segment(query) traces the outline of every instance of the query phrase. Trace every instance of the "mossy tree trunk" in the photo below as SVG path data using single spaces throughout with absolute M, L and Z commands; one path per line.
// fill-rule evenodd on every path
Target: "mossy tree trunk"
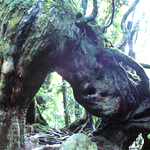
M 57 0 L 53 1 L 49 0 L 22 0 L 15 1 L 13 0 L 2 0 L 0 3 L 0 55 L 1 78 L 0 89 L 0 145 L 1 149 L 18 149 L 21 147 L 25 147 L 25 118 L 27 110 L 34 96 L 44 81 L 46 76 L 50 72 L 56 71 L 62 76 L 71 84 L 74 92 L 75 99 L 93 115 L 106 118 L 108 117 L 121 122 L 126 121 L 138 115 L 141 117 L 146 117 L 145 110 L 149 110 L 149 80 L 146 75 L 143 68 L 130 57 L 114 48 L 105 46 L 106 39 L 97 25 L 91 27 L 85 20 L 91 21 L 98 12 L 93 10 L 94 14 L 86 18 L 82 14 L 77 12 L 73 7 L 69 0 Z M 137 76 L 135 77 L 125 71 L 123 67 L 118 63 L 122 62 L 136 70 Z M 94 8 L 97 8 L 97 1 L 93 0 L 94 4 Z M 141 113 L 145 114 L 140 116 Z
M 2 0 L 0 3 L 0 29 L 0 54 L 1 76 L 1 82 L 0 87 L 1 89 L 0 96 L 0 147 L 3 149 L 17 149 L 21 147 L 25 146 L 25 118 L 28 106 L 36 93 L 45 79 L 47 73 L 55 70 L 59 57 L 62 57 L 64 50 L 68 51 L 67 50 L 75 43 L 79 30 L 76 26 L 73 17 L 75 20 L 75 13 L 72 11 L 70 3 L 66 1 L 66 4 L 64 5 L 63 1 L 45 1 L 37 0 L 39 1 L 30 0 L 32 1 L 24 0 L 25 1 Z M 65 46 L 68 42 L 69 46 Z

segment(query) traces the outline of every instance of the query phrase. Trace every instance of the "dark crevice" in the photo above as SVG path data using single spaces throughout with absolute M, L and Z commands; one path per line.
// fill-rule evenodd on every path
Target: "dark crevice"
M 93 87 L 87 87 L 83 92 L 84 95 L 91 95 L 96 93 L 96 89 Z
M 100 94 L 103 98 L 104 97 L 108 96 L 108 92 L 103 92 Z

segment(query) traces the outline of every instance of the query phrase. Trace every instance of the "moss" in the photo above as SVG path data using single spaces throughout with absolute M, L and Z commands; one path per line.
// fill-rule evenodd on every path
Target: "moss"
M 41 125 L 40 123 L 36 123 L 32 124 L 32 125 L 34 129 L 34 131 L 47 130 L 51 129 L 50 126 Z
M 16 38 L 18 33 L 18 29 L 20 21 L 21 20 L 23 19 L 28 9 L 32 6 L 33 2 L 33 0 L 32 1 L 28 0 L 22 0 L 18 1 L 10 0 L 6 0 L 8 1 L 3 1 L 3 3 L 1 3 L 0 16 L 1 20 L 0 21 L 0 41 L 1 47 L 0 51 L 3 51 L 5 48 L 5 54 L 9 54 L 13 52 L 14 49 L 13 48 L 9 49 L 7 48 L 10 47 L 16 43 Z
M 22 59 L 20 63 L 22 63 L 24 59 L 26 64 L 27 60 L 31 60 L 32 55 L 34 55 L 37 51 L 37 49 L 41 50 L 51 43 L 58 45 L 58 41 L 62 42 L 62 39 L 60 39 L 61 35 L 65 35 L 68 37 L 73 37 L 73 34 L 72 29 L 76 25 L 72 25 L 72 21 L 76 14 L 74 12 L 76 11 L 75 7 L 68 2 L 70 1 L 58 0 L 53 1 L 49 0 L 45 0 L 41 2 L 40 8 L 40 12 L 38 13 L 38 17 L 31 28 L 29 35 L 25 37 L 25 49 L 20 49 L 19 52 L 20 54 L 24 53 L 24 58 Z M 1 5 L 2 5 L 0 12 L 0 25 L 0 43 L 1 45 L 0 50 L 2 53 L 5 48 L 5 55 L 9 55 L 13 53 L 15 49 L 14 50 L 14 45 L 16 45 L 17 41 L 18 34 L 20 33 L 20 24 L 22 20 L 26 21 L 26 17 L 30 16 L 29 15 L 28 13 L 31 8 L 34 4 L 34 1 L 24 0 L 15 1 L 11 0 L 7 0 L 7 1 L 2 3 Z M 28 54 L 27 52 L 30 48 L 30 52 Z M 28 55 L 30 55 L 31 54 L 30 58 Z M 44 40 L 43 42 L 43 38 L 44 36 Z M 52 39 L 51 41 L 49 40 Z

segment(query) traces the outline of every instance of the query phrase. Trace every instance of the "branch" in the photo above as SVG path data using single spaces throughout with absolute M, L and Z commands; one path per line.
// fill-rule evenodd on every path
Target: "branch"
M 125 22 L 127 19 L 127 18 L 132 11 L 133 11 L 137 4 L 138 4 L 139 0 L 135 0 L 134 2 L 125 14 L 122 19 L 121 23 L 121 27 L 122 31 L 125 31 L 123 32 L 127 31 L 127 26 L 126 28 Z
M 128 10 L 124 15 L 121 22 L 121 28 L 124 33 L 123 39 L 122 40 L 116 47 L 122 50 L 122 47 L 123 49 L 126 45 L 128 41 L 131 36 L 131 34 L 133 34 L 132 32 L 130 35 L 130 31 L 132 27 L 133 23 L 133 21 L 129 22 L 131 21 L 128 22 L 128 26 L 127 28 L 125 23 L 127 19 L 127 18 L 131 12 L 135 10 L 136 5 L 138 4 L 139 0 L 135 0 L 134 2 Z
M 141 65 L 145 68 L 150 69 L 150 65 L 148 64 L 140 63 L 140 65 Z
M 136 25 L 135 25 L 132 31 L 131 33 L 130 31 L 130 37 L 128 41 L 129 49 L 129 54 L 128 52 L 129 56 L 130 56 L 135 59 L 135 55 L 136 56 L 134 51 L 133 50 L 133 40 L 134 34 L 138 31 L 136 29 Z
M 93 9 L 92 13 L 88 16 L 85 16 L 87 7 L 87 4 L 88 0 L 82 0 L 80 9 L 83 11 L 83 15 L 82 12 L 78 12 L 76 16 L 76 24 L 79 28 L 83 28 L 84 25 L 89 22 L 93 20 L 94 20 L 97 15 L 98 11 L 97 4 L 97 0 L 93 0 Z
M 144 68 L 131 57 L 129 56 L 125 53 L 117 49 L 113 48 L 105 48 L 103 51 L 103 57 L 110 59 L 114 57 L 118 62 L 122 62 L 129 66 L 135 70 L 137 75 L 139 76 L 141 80 L 140 83 L 140 87 L 139 87 L 141 90 L 143 94 L 143 95 L 148 96 L 149 96 L 150 93 L 149 88 L 149 79 L 144 70 Z
M 114 0 L 112 0 L 112 12 L 111 21 L 107 26 L 103 27 L 104 29 L 104 30 L 110 26 L 113 22 L 114 14 L 114 9 L 115 7 Z
M 86 21 L 86 22 L 90 22 L 90 21 L 94 20 L 97 15 L 98 11 L 97 4 L 97 0 L 93 0 L 93 8 L 92 13 L 88 16 L 85 17 Z
M 83 11 L 83 15 L 87 14 L 86 13 L 87 8 L 88 0 L 82 0 L 81 3 L 80 10 Z

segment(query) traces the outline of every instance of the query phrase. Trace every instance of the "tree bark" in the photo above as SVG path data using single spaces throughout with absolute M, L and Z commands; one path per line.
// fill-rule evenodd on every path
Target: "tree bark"
M 110 124 L 117 121 L 125 123 L 132 119 L 148 117 L 149 107 L 149 99 L 150 95 L 149 80 L 142 66 L 133 59 L 115 48 L 105 46 L 106 39 L 98 26 L 92 27 L 85 22 L 84 25 L 79 23 L 81 18 L 77 16 L 77 10 L 66 0 L 44 1 L 40 0 L 22 1 L 23 0 L 16 1 L 4 0 L 0 2 L 0 28 L 0 67 L 1 71 L 0 98 L 0 147 L 3 149 L 18 149 L 24 147 L 25 149 L 25 119 L 27 110 L 34 96 L 44 81 L 48 73 L 55 71 L 59 73 L 62 77 L 70 83 L 73 89 L 75 98 L 84 108 L 93 115 L 105 118 L 110 118 Z M 136 71 L 136 75 L 134 76 L 126 71 L 120 64 L 121 62 L 131 67 Z M 139 121 L 135 123 L 141 128 Z M 149 131 L 148 125 L 145 130 Z M 96 8 L 92 11 L 96 12 Z M 78 25 L 82 25 L 81 29 Z M 147 120 L 144 124 L 147 125 Z M 97 5 L 96 0 L 94 4 Z
M 64 111 L 64 116 L 65 122 L 65 126 L 68 126 L 69 122 L 69 116 L 67 108 L 67 104 L 66 91 L 66 83 L 64 79 L 62 77 L 62 91 L 63 97 Z
M 1 117 L 0 122 L 0 147 L 3 149 L 17 149 L 25 146 L 25 120 L 27 109 L 31 101 L 38 90 L 44 81 L 46 76 L 48 72 L 52 71 L 56 68 L 57 60 L 61 57 L 63 52 L 66 48 L 65 44 L 70 43 L 67 49 L 70 49 L 70 46 L 75 45 L 76 37 L 80 30 L 76 26 L 73 17 L 75 20 L 75 12 L 72 11 L 72 6 L 68 3 L 62 6 L 60 1 L 44 2 L 40 0 L 36 1 L 5 1 L 3 0 L 0 4 L 0 19 L 1 17 L 0 24 L 1 29 L 0 34 L 0 49 L 1 53 L 0 57 L 1 73 L 1 82 L 0 89 L 1 87 L 0 100 L 0 113 Z
M 75 120 L 78 120 L 80 117 L 79 104 L 80 103 L 75 102 Z

